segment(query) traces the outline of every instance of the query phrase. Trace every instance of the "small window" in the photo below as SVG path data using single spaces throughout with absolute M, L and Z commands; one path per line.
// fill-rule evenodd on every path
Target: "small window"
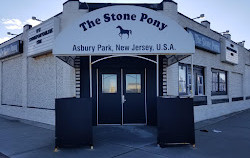
M 187 93 L 186 76 L 187 72 L 186 71 L 186 66 L 180 65 L 179 68 L 179 93 Z
M 198 95 L 203 95 L 204 93 L 204 89 L 203 91 L 204 87 L 203 89 L 204 85 L 203 82 L 204 82 L 203 80 L 203 76 L 199 75 L 197 77 L 197 83 L 198 91 Z
M 192 86 L 191 66 L 189 65 L 183 64 L 179 64 L 179 95 L 191 95 L 193 91 L 193 94 L 196 95 L 204 95 L 204 69 L 203 67 L 195 66 L 193 68 L 193 87 Z M 192 87 L 193 89 L 192 91 Z
M 126 74 L 126 93 L 141 93 L 141 74 Z
M 219 86 L 219 91 L 223 91 L 221 92 L 226 91 L 226 76 L 225 72 L 221 72 L 220 74 L 219 72 L 219 84 L 220 88 Z
M 103 74 L 102 77 L 102 93 L 117 93 L 117 75 L 115 74 Z
M 226 72 L 224 71 L 216 70 L 212 70 L 212 95 L 226 95 L 227 93 L 227 79 Z
M 217 72 L 213 72 L 212 75 L 212 90 L 213 92 L 217 92 L 219 90 L 218 85 L 219 85 L 218 82 L 218 77 L 219 73 Z
M 188 76 L 187 83 L 187 90 L 189 95 L 191 95 L 192 91 L 191 93 L 192 89 L 192 84 L 191 83 L 192 81 L 191 74 L 186 75 Z

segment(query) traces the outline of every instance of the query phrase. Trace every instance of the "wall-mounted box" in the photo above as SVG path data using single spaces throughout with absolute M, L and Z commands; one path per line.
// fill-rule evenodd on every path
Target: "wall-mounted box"
M 44 54 L 52 51 L 55 39 L 59 32 L 59 19 L 55 17 L 52 18 L 29 30 L 28 37 L 28 56 L 32 56 L 32 57 Z
M 237 65 L 238 63 L 238 45 L 228 40 L 224 39 L 222 41 L 222 46 L 221 51 L 222 49 L 221 56 L 221 61 L 231 64 Z

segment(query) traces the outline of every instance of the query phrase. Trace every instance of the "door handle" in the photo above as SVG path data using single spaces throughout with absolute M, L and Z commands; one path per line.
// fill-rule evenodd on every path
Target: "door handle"
M 122 95 L 122 103 L 124 104 L 126 101 L 125 97 L 126 96 Z

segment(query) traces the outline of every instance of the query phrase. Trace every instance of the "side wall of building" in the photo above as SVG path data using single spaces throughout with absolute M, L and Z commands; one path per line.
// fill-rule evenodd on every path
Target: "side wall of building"
M 204 94 L 207 98 L 207 102 L 206 105 L 194 106 L 195 118 L 195 122 L 213 118 L 228 114 L 234 112 L 239 111 L 250 108 L 250 87 L 248 83 L 250 83 L 250 52 L 245 49 L 242 46 L 238 45 L 239 64 L 235 65 L 229 64 L 221 61 L 221 54 L 215 54 L 196 48 L 196 52 L 193 56 L 194 62 L 193 60 L 193 65 L 202 67 L 204 70 Z M 167 67 L 167 95 L 179 95 L 178 84 L 178 75 L 179 69 L 178 67 L 179 63 L 191 65 L 191 57 L 188 57 L 171 66 Z M 197 31 L 204 35 L 209 37 L 215 40 L 220 41 L 223 37 L 219 34 L 202 25 L 195 22 L 180 14 L 178 15 L 177 22 L 185 28 L 187 27 Z M 212 70 L 214 69 L 221 70 L 226 72 L 227 76 L 227 95 L 211 95 L 212 87 Z M 217 102 L 221 100 L 228 100 L 228 102 L 221 103 Z
M 0 114 L 6 115 L 23 119 L 25 119 L 55 125 L 55 98 L 75 97 L 75 80 L 74 78 L 75 74 L 74 69 L 59 59 L 58 59 L 50 54 L 44 56 L 36 58 L 28 58 L 28 70 L 26 76 L 23 72 L 22 67 L 18 67 L 22 64 L 21 57 L 15 58 L 2 62 L 2 71 L 1 75 L 2 77 L 1 96 L 2 104 L 0 107 Z M 27 82 L 22 82 L 22 78 L 27 78 Z M 27 100 L 27 103 L 23 102 L 23 100 Z M 23 95 L 25 93 L 28 95 Z
M 27 31 L 29 30 L 24 30 L 24 32 L 21 36 L 14 39 L 5 43 L 6 45 L 15 41 L 16 40 L 22 40 L 24 44 L 24 50 L 22 54 L 6 58 L 0 61 L 0 107 L 0 114 L 19 118 L 29 120 L 55 125 L 55 98 L 75 97 L 75 69 L 51 54 L 51 52 L 46 54 L 35 57 L 27 57 Z

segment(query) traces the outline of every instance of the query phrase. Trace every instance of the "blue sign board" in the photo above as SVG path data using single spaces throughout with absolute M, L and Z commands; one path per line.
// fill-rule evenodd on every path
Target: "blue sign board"
M 18 40 L 19 41 L 16 41 L 12 43 L 1 48 L 0 49 L 0 59 L 1 59 L 11 56 L 23 53 L 22 41 Z
M 187 31 L 191 33 L 193 34 L 191 35 L 193 35 L 196 47 L 206 50 L 212 53 L 219 54 L 221 53 L 221 44 L 220 42 L 213 39 L 197 32 L 188 28 L 187 27 Z

